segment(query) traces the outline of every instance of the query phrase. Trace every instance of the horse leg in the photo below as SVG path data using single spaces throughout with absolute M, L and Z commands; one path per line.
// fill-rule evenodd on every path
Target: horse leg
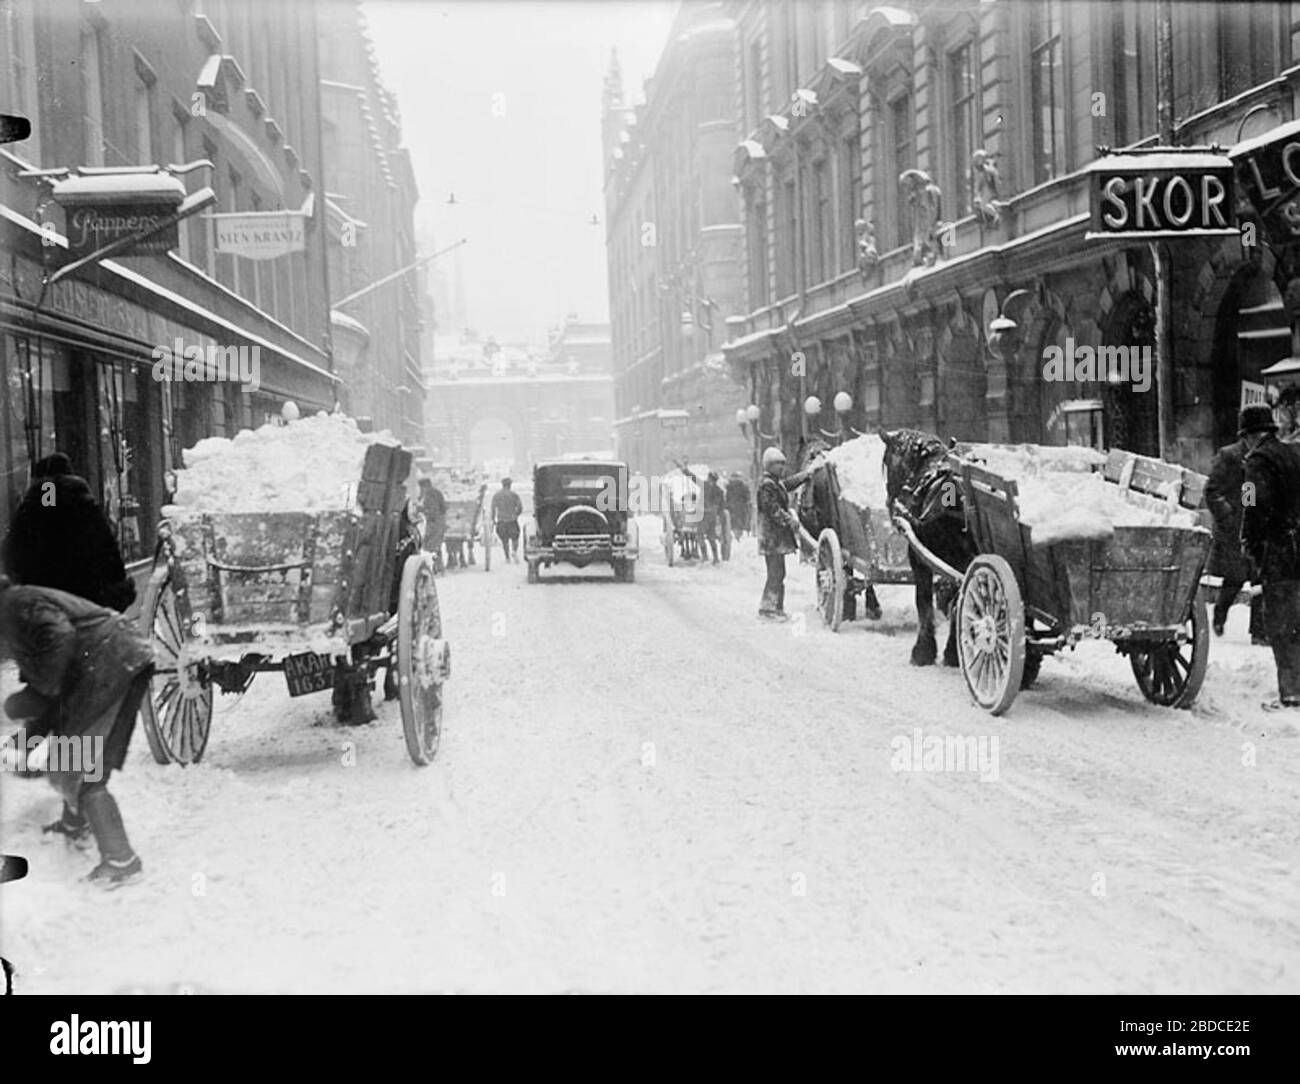
M 917 666 L 926 666 L 935 664 L 937 656 L 937 646 L 934 627 L 933 594 L 933 574 L 929 568 L 909 553 L 909 560 L 915 577 L 915 599 L 919 625 L 917 638 L 911 653 L 911 664 Z
M 944 666 L 955 667 L 959 666 L 959 659 L 957 641 L 958 607 L 955 600 L 949 611 L 948 622 L 948 634 L 943 657 Z

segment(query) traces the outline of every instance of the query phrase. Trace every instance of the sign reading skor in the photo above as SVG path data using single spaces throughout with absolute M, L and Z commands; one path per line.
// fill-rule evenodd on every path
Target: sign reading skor
M 1239 233 L 1234 218 L 1233 166 L 1224 154 L 1170 152 L 1142 155 L 1119 155 L 1103 157 L 1090 166 L 1091 225 L 1088 237 L 1140 237 L 1146 240 L 1189 235 L 1227 236 Z

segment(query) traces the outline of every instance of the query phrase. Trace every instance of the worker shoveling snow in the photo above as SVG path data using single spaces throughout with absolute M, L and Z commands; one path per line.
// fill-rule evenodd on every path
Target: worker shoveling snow
M 1196 513 L 1162 501 L 1145 499 L 1103 479 L 1094 469 L 1105 462 L 1105 456 L 1093 449 L 1077 447 L 974 445 L 966 455 L 996 475 L 1017 482 L 1020 521 L 1031 527 L 1033 542 L 1039 546 L 1066 540 L 1103 540 L 1112 536 L 1115 526 L 1196 526 Z M 881 437 L 870 433 L 840 445 L 827 454 L 835 466 L 842 496 L 857 507 L 883 509 L 886 503 L 883 463 L 885 447 Z
M 367 448 L 374 443 L 399 444 L 388 432 L 362 433 L 353 420 L 343 415 L 321 413 L 282 424 L 266 424 L 255 430 L 242 430 L 234 438 L 208 437 L 182 453 L 186 469 L 177 471 L 175 503 L 163 509 L 164 515 L 186 514 L 348 510 L 355 503 Z

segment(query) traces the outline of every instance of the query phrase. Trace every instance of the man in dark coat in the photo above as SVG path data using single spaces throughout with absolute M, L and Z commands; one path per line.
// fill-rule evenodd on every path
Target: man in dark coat
M 778 447 L 765 449 L 762 461 L 764 472 L 757 491 L 757 528 L 759 551 L 765 558 L 767 575 L 760 603 L 759 616 L 766 619 L 785 620 L 784 603 L 785 556 L 798 550 L 795 532 L 798 525 L 797 517 L 790 507 L 788 494 L 807 479 L 807 472 L 786 477 L 787 467 L 785 455 Z
M 1278 675 L 1279 700 L 1264 703 L 1265 709 L 1300 708 L 1300 445 L 1278 441 L 1272 413 L 1266 405 L 1251 405 L 1241 411 L 1240 431 L 1249 448 L 1245 461 L 1245 485 L 1243 491 L 1242 544 L 1255 569 L 1252 578 L 1263 586 L 1264 627 L 1274 654 Z
M 147 692 L 154 665 L 151 649 L 128 618 L 69 593 L 44 587 L 12 585 L 7 577 L 0 576 L 0 657 L 12 657 L 27 688 L 7 699 L 6 712 L 24 720 L 27 739 L 48 734 L 51 751 L 47 777 L 63 797 L 63 816 L 45 829 L 78 842 L 93 833 L 102 860 L 87 879 L 111 889 L 136 878 L 143 868 L 128 839 L 116 801 L 106 788 L 111 771 L 122 769 L 141 700 Z M 55 742 L 63 754 L 55 757 Z
M 1216 635 L 1222 635 L 1229 609 L 1245 583 L 1251 579 L 1250 561 L 1241 548 L 1242 489 L 1245 478 L 1244 460 L 1248 449 L 1246 437 L 1220 448 L 1213 459 L 1205 491 L 1206 502 L 1214 521 L 1213 535 L 1207 572 L 1222 579 L 1213 613 L 1213 628 Z M 1253 643 L 1260 644 L 1267 643 L 1263 630 L 1261 605 L 1257 594 L 1251 601 L 1249 629 Z
M 447 509 L 445 497 L 428 477 L 419 480 L 420 506 L 425 522 L 423 537 L 423 547 L 433 555 L 435 573 L 441 573 L 444 567 L 442 553 L 443 541 L 446 529 Z
M 6 573 L 17 583 L 55 588 L 122 612 L 129 608 L 135 598 L 135 585 L 126 573 L 117 540 L 87 481 L 72 473 L 70 459 L 58 451 L 33 465 L 33 480 L 14 515 L 0 553 Z
M 739 539 L 743 532 L 750 529 L 750 491 L 739 472 L 733 472 L 726 486 L 725 493 L 725 505 L 730 515 L 731 525 L 735 538 Z

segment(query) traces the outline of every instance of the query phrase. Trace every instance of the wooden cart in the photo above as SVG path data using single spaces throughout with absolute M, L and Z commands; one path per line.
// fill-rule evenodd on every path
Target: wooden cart
M 1186 708 L 1195 700 L 1205 676 L 1209 642 L 1208 618 L 1198 593 L 1211 535 L 1202 527 L 1156 526 L 1118 527 L 1105 541 L 1061 541 L 1036 546 L 1031 527 L 1019 522 L 1016 484 L 955 455 L 950 461 L 961 480 L 968 526 L 979 553 L 962 575 L 921 546 L 903 514 L 893 520 L 918 555 L 938 573 L 961 580 L 956 615 L 961 666 L 973 699 L 996 716 L 1010 708 L 1027 674 L 1031 682 L 1044 656 L 1088 637 L 1106 638 L 1127 658 L 1142 695 L 1153 704 Z M 1122 478 L 1111 466 L 1120 462 L 1113 457 L 1104 474 L 1108 484 L 1126 483 L 1141 494 L 1144 478 L 1156 478 L 1155 492 L 1182 503 L 1199 498 L 1199 491 L 1179 498 L 1174 490 L 1186 483 L 1181 468 L 1148 459 L 1125 467 Z
M 210 734 L 214 692 L 243 693 L 260 671 L 284 672 L 291 697 L 321 691 L 345 682 L 370 681 L 377 670 L 384 670 L 386 698 L 398 698 L 408 754 L 417 765 L 428 764 L 434 758 L 441 732 L 444 681 L 449 677 L 449 651 L 442 629 L 431 555 L 418 551 L 397 567 L 405 479 L 410 469 L 411 453 L 396 447 L 376 443 L 368 447 L 357 495 L 358 511 L 179 514 L 160 524 L 160 545 L 142 607 L 142 628 L 152 641 L 157 668 L 142 709 L 143 726 L 152 754 L 159 763 L 193 764 L 201 759 Z
M 451 546 L 464 544 L 468 565 L 476 566 L 475 545 L 482 542 L 484 556 L 484 571 L 490 571 L 492 544 L 490 527 L 486 510 L 487 498 L 487 483 L 480 484 L 475 496 L 461 499 L 448 499 L 446 506 L 446 530 L 443 537 L 444 545 Z

